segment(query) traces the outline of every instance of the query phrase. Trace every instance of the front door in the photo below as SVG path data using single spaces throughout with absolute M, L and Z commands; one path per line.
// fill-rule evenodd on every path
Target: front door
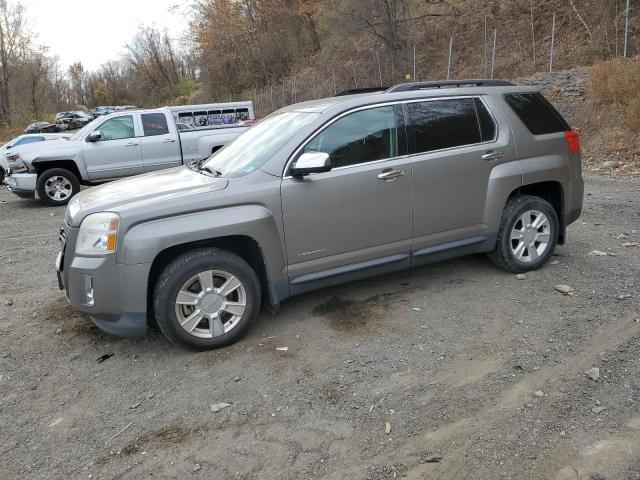
M 94 128 L 100 131 L 101 137 L 99 141 L 91 142 L 85 139 L 83 143 L 83 151 L 89 179 L 93 181 L 105 180 L 134 175 L 143 173 L 142 159 L 140 145 L 140 140 L 136 138 L 133 115 L 129 114 L 111 118 Z
M 324 152 L 330 154 L 334 168 L 329 172 L 309 175 L 302 178 L 292 178 L 286 172 L 281 189 L 286 248 L 289 267 L 289 276 L 292 294 L 374 273 L 395 270 L 408 267 L 411 237 L 411 172 L 406 156 L 399 156 L 398 130 L 396 126 L 396 113 L 393 106 L 383 106 L 356 111 L 340 118 L 322 130 L 298 152 Z M 405 153 L 402 144 L 400 153 Z

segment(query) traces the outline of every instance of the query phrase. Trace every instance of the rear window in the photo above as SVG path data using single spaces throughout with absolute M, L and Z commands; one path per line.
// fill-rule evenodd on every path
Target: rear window
M 571 129 L 569 125 L 551 104 L 540 93 L 522 93 L 518 94 L 507 94 L 505 98 L 507 102 L 520 119 L 530 131 L 533 135 L 539 135 L 552 133 L 563 132 Z
M 480 143 L 481 139 L 479 124 L 473 99 L 470 98 L 439 100 L 407 103 L 412 126 L 417 153 L 425 152 Z

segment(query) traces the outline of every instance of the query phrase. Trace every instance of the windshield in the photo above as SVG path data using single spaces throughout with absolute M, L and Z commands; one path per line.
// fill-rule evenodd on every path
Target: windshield
M 70 140 L 80 140 L 83 135 L 89 131 L 93 129 L 93 125 L 97 122 L 98 119 L 94 119 L 94 120 L 85 125 L 84 127 L 74 133 L 69 139 Z
M 216 172 L 227 178 L 237 178 L 248 174 L 259 168 L 281 148 L 297 131 L 317 118 L 317 114 L 304 112 L 283 112 L 266 118 L 247 130 L 226 146 L 212 155 L 209 159 L 205 161 L 201 168 Z

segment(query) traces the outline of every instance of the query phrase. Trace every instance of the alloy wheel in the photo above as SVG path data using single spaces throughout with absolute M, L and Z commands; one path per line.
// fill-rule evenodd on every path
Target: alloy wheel
M 227 333 L 237 326 L 247 307 L 247 297 L 245 288 L 238 278 L 228 272 L 217 270 L 207 270 L 192 277 L 185 282 L 178 292 L 175 302 L 175 313 L 181 327 L 191 335 L 202 338 L 214 338 Z

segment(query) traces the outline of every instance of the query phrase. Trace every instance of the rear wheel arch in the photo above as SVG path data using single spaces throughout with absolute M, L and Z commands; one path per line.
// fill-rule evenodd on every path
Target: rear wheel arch
M 260 245 L 254 238 L 246 235 L 232 235 L 186 243 L 171 246 L 160 252 L 153 260 L 149 274 L 147 289 L 147 306 L 150 313 L 149 317 L 153 319 L 153 293 L 159 277 L 162 272 L 175 258 L 189 251 L 204 248 L 216 248 L 231 252 L 246 261 L 256 274 L 260 283 L 263 301 L 273 304 L 275 300 L 271 297 L 269 286 L 269 278 L 264 254 Z

